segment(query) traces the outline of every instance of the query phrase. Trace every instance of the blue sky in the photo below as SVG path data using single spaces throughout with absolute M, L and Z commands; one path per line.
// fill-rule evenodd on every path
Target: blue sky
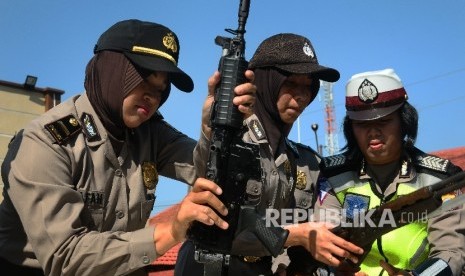
M 420 126 L 417 146 L 426 151 L 431 151 L 464 146 L 465 129 L 463 125 L 465 97 L 464 89 L 465 77 L 465 0 L 386 0 L 382 1 L 368 0 L 251 0 L 250 12 L 246 27 L 246 58 L 249 59 L 260 42 L 271 35 L 282 32 L 291 32 L 307 36 L 312 42 L 320 63 L 338 69 L 342 78 L 333 85 L 333 92 L 338 143 L 341 148 L 345 143 L 340 127 L 344 112 L 344 87 L 351 75 L 364 71 L 394 68 L 403 81 L 411 103 L 418 108 L 420 116 Z M 84 68 L 92 55 L 92 49 L 100 34 L 117 21 L 133 18 L 161 23 L 171 28 L 178 36 L 181 43 L 179 67 L 191 75 L 195 84 L 194 92 L 188 95 L 173 88 L 169 101 L 160 109 L 166 119 L 174 126 L 195 139 L 199 137 L 200 111 L 207 89 L 207 79 L 216 69 L 221 52 L 221 48 L 213 43 L 216 35 L 229 36 L 223 29 L 237 27 L 238 0 L 195 1 L 163 0 L 152 1 L 142 0 L 127 1 L 91 0 L 70 1 L 46 0 L 5 0 L 0 2 L 0 80 L 22 83 L 28 74 L 38 76 L 37 87 L 51 87 L 65 90 L 63 101 L 83 91 Z M 320 145 L 325 143 L 325 123 L 323 94 L 321 89 L 319 96 L 304 113 L 290 135 L 291 139 L 315 147 L 315 135 L 309 126 L 314 123 L 319 124 L 318 137 Z M 157 189 L 157 201 L 153 214 L 181 200 L 187 190 L 184 184 L 162 178 Z

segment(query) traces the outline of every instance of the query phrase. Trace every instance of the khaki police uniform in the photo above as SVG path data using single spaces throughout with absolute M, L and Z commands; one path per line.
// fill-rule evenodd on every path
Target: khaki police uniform
M 320 158 L 316 152 L 307 146 L 287 140 L 287 144 L 295 158 L 296 170 L 296 176 L 292 175 L 291 162 L 285 152 L 280 152 L 278 156 L 274 158 L 263 127 L 256 116 L 252 114 L 245 122 L 247 128 L 242 141 L 259 145 L 262 176 L 262 181 L 249 181 L 247 185 L 247 201 L 256 206 L 259 213 L 265 215 L 267 209 L 279 210 L 297 208 L 307 210 L 312 207 L 315 184 L 318 178 Z M 247 232 L 237 236 L 233 243 L 232 253 L 233 257 L 229 269 L 229 275 L 257 275 L 271 268 L 271 258 L 270 254 L 253 233 Z M 185 242 L 179 254 L 176 266 L 175 275 L 203 275 L 203 266 L 193 261 L 193 246 L 191 242 Z M 204 175 L 206 170 L 206 163 L 210 141 L 202 134 L 194 153 L 194 160 L 198 175 Z M 294 221 L 277 221 L 282 224 L 290 224 Z M 256 269 L 254 265 L 263 266 L 263 268 Z
M 315 218 L 334 222 L 335 216 L 330 214 L 341 213 L 343 207 L 348 212 L 355 207 L 351 203 L 358 205 L 356 209 L 362 209 L 365 196 L 361 195 L 356 199 L 363 187 L 367 182 L 371 188 L 371 198 L 364 202 L 371 207 L 371 201 L 378 202 L 383 202 L 391 200 L 403 193 L 398 190 L 407 187 L 412 191 L 435 183 L 461 170 L 448 160 L 432 156 L 415 149 L 403 162 L 402 168 L 391 184 L 383 191 L 376 181 L 366 173 L 365 164 L 356 164 L 347 156 L 343 154 L 323 158 L 322 167 L 322 174 L 326 178 L 320 178 L 318 185 L 319 194 L 315 206 Z M 436 217 L 429 219 L 425 230 L 420 223 L 415 226 L 410 224 L 386 234 L 374 243 L 370 252 L 362 264 L 362 271 L 366 267 L 366 272 L 378 270 L 375 275 L 380 274 L 379 259 L 388 260 L 393 265 L 403 269 L 414 269 L 429 259 L 440 258 L 448 264 L 454 275 L 459 275 L 465 262 L 465 254 L 463 247 L 465 241 L 463 235 L 457 234 L 456 230 L 462 229 L 465 222 L 465 210 L 461 208 L 452 211 L 448 211 Z M 411 234 L 416 234 L 405 238 L 407 228 L 412 225 Z M 427 236 L 424 240 L 415 240 Z M 392 241 L 400 241 L 393 245 Z M 454 193 L 448 197 L 455 197 Z M 411 255 L 413 250 L 417 251 Z M 384 275 L 388 275 L 384 270 Z
M 22 135 L 18 135 L 10 145 L 10 150 L 4 162 L 2 173 L 5 180 L 4 200 L 0 207 L 0 257 L 14 264 L 44 269 L 45 275 L 123 275 L 148 265 L 157 258 L 153 237 L 154 227 L 145 227 L 155 201 L 155 190 L 160 175 L 191 184 L 195 181 L 192 152 L 196 142 L 173 128 L 157 115 L 136 129 L 127 132 L 126 141 L 119 155 L 115 155 L 107 133 L 85 94 L 75 97 L 54 108 L 28 125 Z

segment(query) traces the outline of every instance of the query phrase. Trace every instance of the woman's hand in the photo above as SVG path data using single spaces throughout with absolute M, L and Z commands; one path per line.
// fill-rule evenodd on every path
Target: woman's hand
M 389 276 L 402 276 L 409 275 L 407 276 L 414 275 L 410 272 L 405 270 L 399 269 L 384 261 L 385 260 L 380 260 L 380 266 L 387 272 Z
M 221 218 L 218 213 L 226 217 L 228 211 L 225 205 L 221 202 L 217 196 L 221 194 L 222 192 L 221 188 L 212 181 L 202 178 L 198 178 L 190 192 L 185 197 L 182 201 L 179 209 L 173 222 L 172 233 L 175 238 L 180 241 L 184 239 L 187 230 L 193 221 L 198 221 L 208 225 L 214 225 L 214 224 L 223 229 L 228 229 L 228 223 Z
M 160 256 L 172 247 L 185 239 L 186 233 L 188 229 L 193 221 L 198 221 L 208 225 L 216 225 L 223 229 L 227 229 L 229 225 L 218 214 L 226 216 L 228 211 L 225 205 L 216 197 L 222 193 L 221 188 L 213 182 L 203 178 L 198 178 L 190 192 L 185 196 L 180 205 L 175 216 L 170 221 L 161 223 L 155 225 L 154 239 L 156 251 Z
M 336 267 L 339 266 L 344 258 L 348 258 L 354 263 L 358 262 L 356 255 L 360 255 L 363 254 L 363 249 L 355 245 L 332 233 L 330 230 L 334 226 L 330 224 L 322 222 L 308 222 L 306 223 L 296 224 L 286 227 L 290 231 L 289 236 L 286 242 L 286 246 L 291 246 L 300 245 L 305 247 L 315 259 L 328 265 Z

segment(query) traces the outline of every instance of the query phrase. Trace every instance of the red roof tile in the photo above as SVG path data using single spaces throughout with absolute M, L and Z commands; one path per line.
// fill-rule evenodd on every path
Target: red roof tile
M 178 252 L 182 244 L 183 243 L 179 243 L 173 247 L 169 250 L 162 256 L 161 256 L 154 261 L 153 264 L 154 265 L 172 265 L 174 266 L 176 262 Z
M 169 250 L 163 255 L 158 258 L 152 263 L 148 269 L 149 271 L 149 276 L 170 276 L 174 275 L 174 268 L 177 258 L 177 254 L 182 243 L 179 243 L 173 247 Z M 148 222 L 149 225 L 153 225 L 160 222 L 164 222 L 170 220 L 176 213 L 179 208 L 179 204 L 175 204 L 156 215 L 150 218 Z
M 435 151 L 430 153 L 430 154 L 443 158 L 451 160 L 451 162 L 465 170 L 465 147 L 456 147 L 458 148 L 453 148 Z

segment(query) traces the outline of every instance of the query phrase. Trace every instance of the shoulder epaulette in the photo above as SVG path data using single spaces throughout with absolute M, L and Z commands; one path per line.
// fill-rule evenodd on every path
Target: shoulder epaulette
M 77 118 L 73 115 L 69 115 L 53 122 L 49 123 L 44 126 L 45 128 L 59 145 L 62 145 L 68 141 L 72 137 L 80 132 L 82 128 Z
M 309 146 L 301 143 L 290 140 L 288 141 L 294 144 L 296 148 L 298 148 L 310 151 L 311 152 L 320 158 L 322 158 L 322 157 L 319 153 Z
M 292 151 L 297 158 L 301 155 L 300 154 L 295 143 L 287 138 L 285 138 L 285 141 L 287 145 Z
M 413 153 L 411 157 L 414 164 L 417 169 L 423 169 L 434 172 L 449 175 L 456 173 L 460 169 L 451 162 L 450 160 L 426 153 L 414 147 Z
M 159 117 L 155 120 L 159 123 L 163 125 L 164 125 L 170 129 L 172 129 L 175 133 L 185 135 L 185 134 L 180 131 L 172 125 L 165 120 L 164 121 L 163 117 Z
M 346 171 L 354 170 L 354 162 L 350 159 L 348 155 L 341 153 L 343 154 L 339 154 L 325 157 L 322 158 L 322 162 L 320 164 L 320 168 L 323 173 L 328 177 L 342 173 Z
M 446 159 L 440 158 L 432 155 L 427 154 L 423 155 L 416 156 L 415 160 L 415 164 L 418 166 L 429 169 L 444 173 L 448 172 L 447 171 L 447 167 L 450 161 Z
M 347 156 L 343 154 L 337 154 L 339 155 L 335 155 L 324 157 L 323 156 L 323 161 L 322 163 L 325 168 L 330 169 L 342 166 L 348 161 Z

